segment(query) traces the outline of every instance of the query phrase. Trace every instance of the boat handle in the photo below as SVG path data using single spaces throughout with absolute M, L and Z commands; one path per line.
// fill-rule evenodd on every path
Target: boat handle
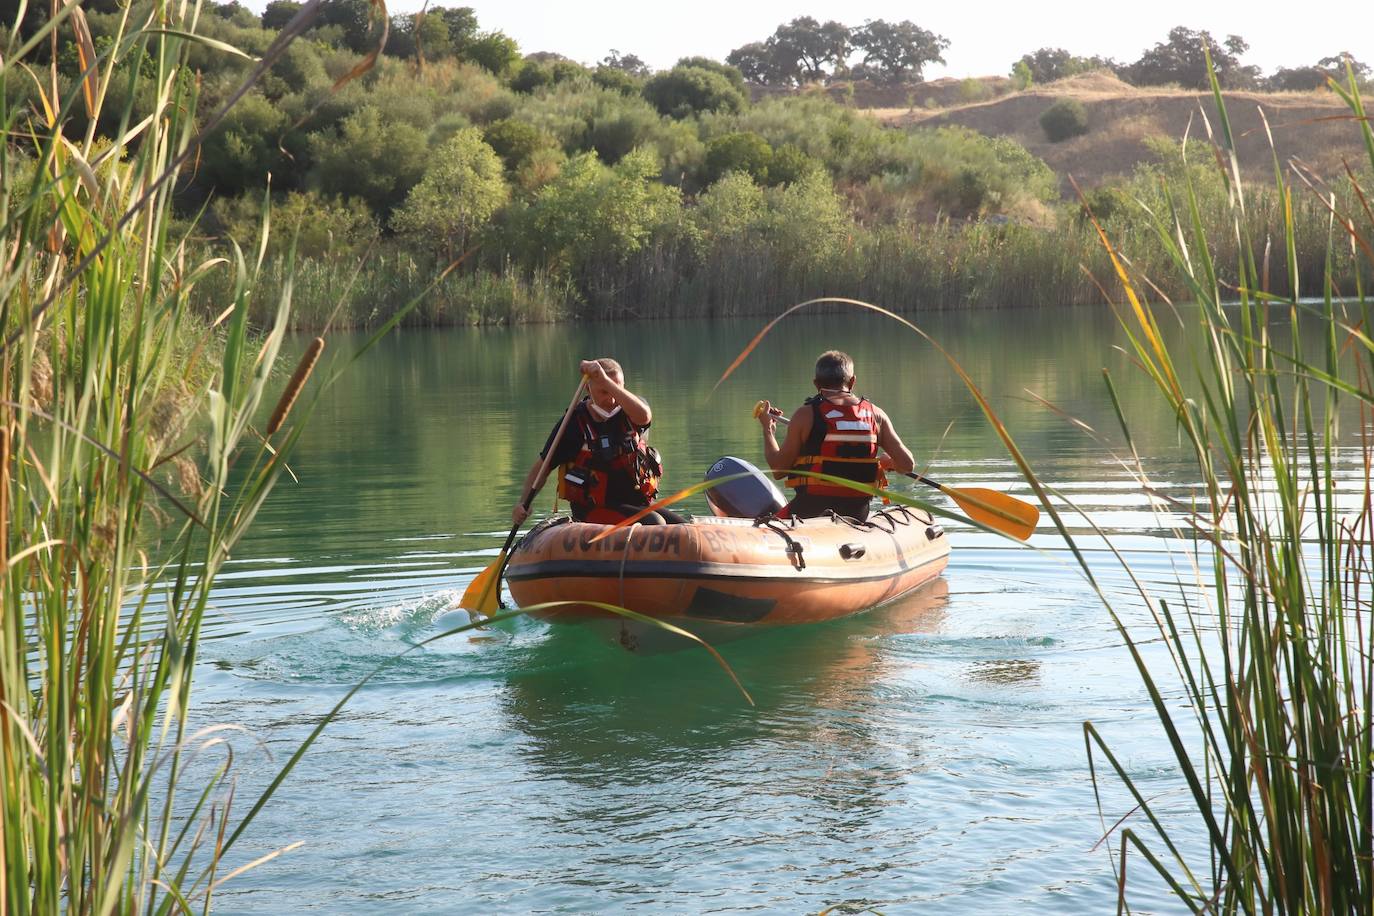
M 866 548 L 863 544 L 850 543 L 846 543 L 839 546 L 839 553 L 842 558 L 846 560 L 855 560 L 862 559 L 866 552 Z

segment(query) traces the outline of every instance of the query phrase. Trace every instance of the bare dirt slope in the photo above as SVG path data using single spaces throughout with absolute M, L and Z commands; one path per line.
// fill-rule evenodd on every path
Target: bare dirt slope
M 1219 133 L 1212 96 L 1206 93 L 1164 88 L 1143 89 L 1130 86 L 1109 73 L 1091 73 L 983 102 L 936 110 L 916 108 L 870 108 L 869 113 L 895 126 L 966 126 L 987 135 L 1012 137 L 1044 160 L 1063 178 L 1067 193 L 1069 174 L 1086 190 L 1113 177 L 1129 175 L 1138 162 L 1152 158 L 1144 140 L 1152 135 L 1179 139 L 1186 135 L 1206 143 L 1206 118 Z M 1244 175 L 1250 180 L 1267 180 L 1272 174 L 1272 156 L 1260 112 L 1267 118 L 1281 163 L 1298 156 L 1320 175 L 1330 177 L 1343 172 L 1342 159 L 1348 159 L 1356 169 L 1368 161 L 1358 130 L 1342 100 L 1327 90 L 1306 93 L 1224 93 Z M 1050 144 L 1039 124 L 1040 115 L 1060 98 L 1078 99 L 1087 110 L 1089 130 L 1084 136 Z M 1208 155 L 1204 146 L 1198 146 L 1197 155 Z

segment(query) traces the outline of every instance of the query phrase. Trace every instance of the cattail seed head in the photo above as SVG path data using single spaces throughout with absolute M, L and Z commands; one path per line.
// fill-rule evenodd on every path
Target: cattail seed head
M 272 436 L 283 424 L 290 410 L 309 377 L 326 343 L 322 337 L 315 337 L 301 358 L 269 421 L 266 431 L 268 437 Z
M 45 351 L 39 348 L 34 353 L 30 368 L 30 397 L 32 404 L 42 410 L 49 410 L 52 404 L 54 392 L 54 375 L 51 363 Z

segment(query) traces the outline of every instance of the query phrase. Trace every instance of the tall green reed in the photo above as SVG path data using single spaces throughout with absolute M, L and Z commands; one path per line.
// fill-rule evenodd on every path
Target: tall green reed
M 188 732 L 188 711 L 199 637 L 215 577 L 282 474 L 310 404 L 287 416 L 285 402 L 271 432 L 256 430 L 290 314 L 291 280 L 284 281 L 265 336 L 249 334 L 249 303 L 261 279 L 263 252 L 198 260 L 172 229 L 171 200 L 177 176 L 225 110 L 198 116 L 196 82 L 185 55 L 197 42 L 235 53 L 196 36 L 199 5 L 160 2 L 123 7 L 119 34 L 108 50 L 97 56 L 79 4 L 64 5 L 32 36 L 9 31 L 0 67 L 0 107 L 14 83 L 36 85 L 40 105 L 0 110 L 0 294 L 0 364 L 6 389 L 0 405 L 0 841 L 5 851 L 0 913 L 208 911 L 215 889 L 243 868 L 229 869 L 231 847 L 256 811 L 236 814 L 225 725 Z M 71 41 L 84 72 L 73 80 L 32 59 L 35 49 Z M 192 290 L 216 271 L 228 276 L 211 323 L 191 308 Z M 316 12 L 313 0 L 266 53 L 228 106 L 265 70 Z M 186 770 L 202 754 L 215 761 L 207 778 L 189 785 Z M 146 54 L 156 64 L 151 75 L 120 63 Z M 119 125 L 112 138 L 96 140 L 96 122 Z M 116 79 L 128 79 L 127 92 L 111 92 Z M 106 112 L 107 98 L 131 100 Z M 152 107 L 135 113 L 135 96 Z
M 1249 195 L 1241 184 L 1226 107 L 1214 82 L 1215 125 L 1200 144 L 1222 173 L 1224 221 L 1206 211 L 1188 171 L 1148 216 L 1159 243 L 1196 310 L 1150 305 L 1142 291 L 1153 286 L 1104 231 L 1099 237 L 1125 299 L 1118 311 L 1133 359 L 1171 410 L 1201 485 L 1193 504 L 1170 504 L 1179 535 L 1198 545 L 1179 565 L 1195 575 L 1173 601 L 1156 597 L 1132 574 L 1153 621 L 1153 632 L 1138 632 L 1106 594 L 1099 591 L 1132 656 L 1168 742 L 1187 801 L 1184 815 L 1149 796 L 1094 723 L 1083 726 L 1096 792 L 1111 773 L 1135 802 L 1132 811 L 1108 813 L 1099 794 L 1106 841 L 1113 854 L 1123 910 L 1144 874 L 1163 881 L 1181 903 L 1196 912 L 1364 912 L 1374 898 L 1374 656 L 1369 591 L 1374 451 L 1368 432 L 1374 406 L 1374 343 L 1369 334 L 1370 303 L 1358 270 L 1352 288 L 1338 289 L 1333 265 L 1340 253 L 1374 265 L 1374 216 L 1360 191 L 1350 210 L 1294 163 L 1274 162 L 1274 199 L 1282 202 L 1282 218 L 1272 234 L 1256 234 Z M 1308 193 L 1329 213 L 1324 276 L 1318 289 L 1305 287 L 1294 210 Z M 1352 73 L 1348 85 L 1334 87 L 1349 104 L 1374 162 L 1374 141 Z M 1170 349 L 1159 330 L 1162 320 L 1194 321 L 1188 345 Z M 1045 504 L 1094 586 L 1093 571 L 1049 500 Z M 1151 494 L 1149 465 L 1130 449 L 1122 458 Z M 1141 647 L 1157 640 L 1169 654 L 1167 666 L 1151 665 Z M 1104 374 L 1127 444 L 1131 442 L 1129 418 L 1121 413 L 1110 374 Z M 1228 228 L 1222 239 L 1208 233 L 1219 221 Z M 1191 851 L 1204 838 L 1206 855 Z M 1355 415 L 1357 430 L 1342 428 Z

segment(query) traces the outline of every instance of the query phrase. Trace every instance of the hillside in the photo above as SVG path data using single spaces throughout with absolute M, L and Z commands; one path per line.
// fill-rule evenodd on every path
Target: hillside
M 1151 136 L 1207 138 L 1205 116 L 1216 127 L 1211 94 L 1172 88 L 1135 88 L 1104 72 L 1086 74 L 986 101 L 946 108 L 897 107 L 868 107 L 868 113 L 893 126 L 966 126 L 987 135 L 1012 137 L 1044 160 L 1060 175 L 1064 191 L 1071 192 L 1066 176 L 1072 175 L 1085 190 L 1113 177 L 1128 175 L 1138 162 L 1151 158 L 1145 140 Z M 1358 164 L 1366 158 L 1348 110 L 1335 94 L 1323 90 L 1300 93 L 1225 92 L 1225 97 L 1240 155 L 1243 174 L 1252 181 L 1272 178 L 1272 159 L 1260 109 L 1271 127 L 1274 145 L 1282 162 L 1297 156 L 1325 177 L 1341 173 L 1343 158 Z M 1049 143 L 1039 124 L 1039 117 L 1054 101 L 1064 98 L 1078 99 L 1088 111 L 1089 133 L 1060 143 Z

